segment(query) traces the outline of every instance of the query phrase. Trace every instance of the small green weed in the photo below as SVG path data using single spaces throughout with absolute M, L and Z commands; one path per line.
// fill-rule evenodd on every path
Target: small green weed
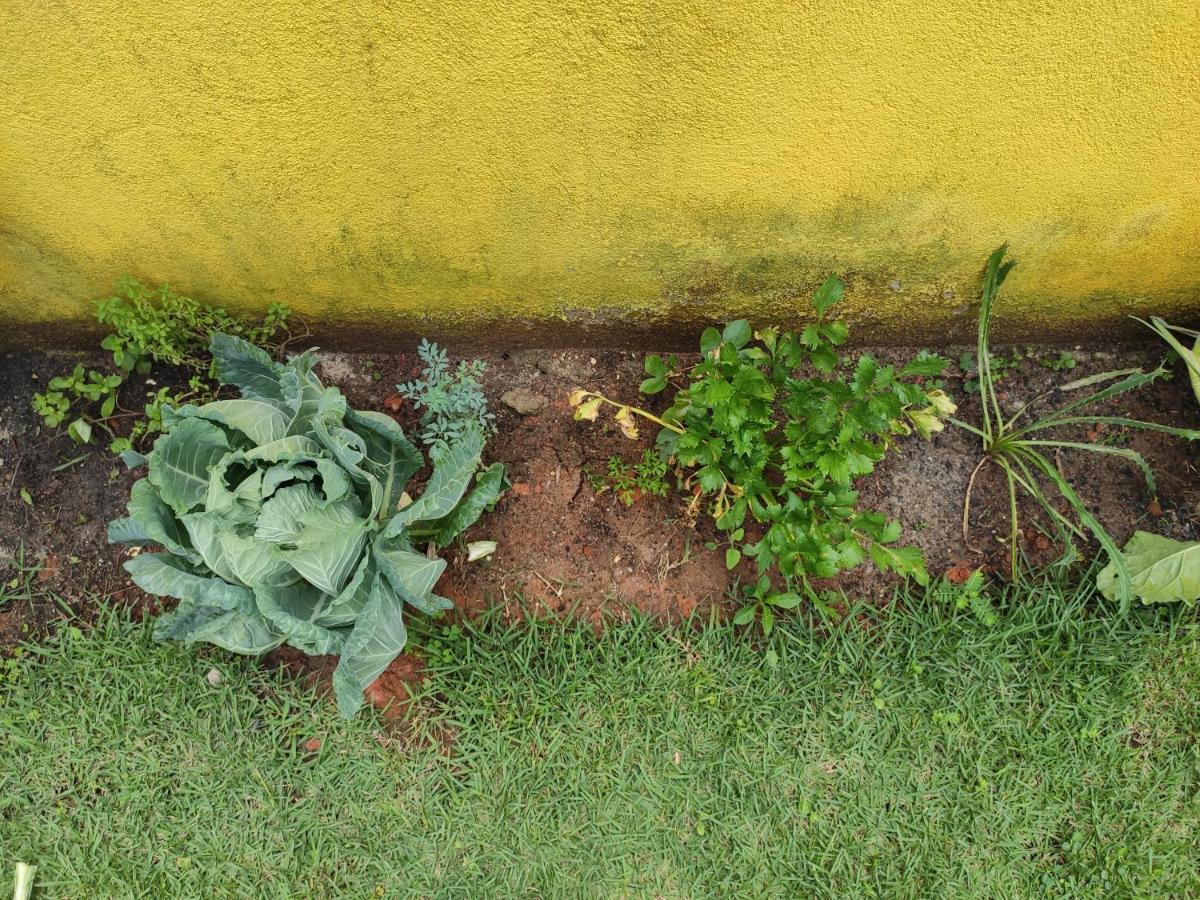
M 704 508 L 731 539 L 726 561 L 734 565 L 744 556 L 755 559 L 759 575 L 782 575 L 782 591 L 759 579 L 754 587 L 754 609 L 784 608 L 796 591 L 808 592 L 808 577 L 828 577 L 871 559 L 877 566 L 927 582 L 923 558 L 918 548 L 895 546 L 901 535 L 900 524 L 859 508 L 855 480 L 870 473 L 898 439 L 915 431 L 926 438 L 943 428 L 943 418 L 956 409 L 947 396 L 922 380 L 940 375 L 947 361 L 924 350 L 902 368 L 884 365 L 868 354 L 851 363 L 838 350 L 848 338 L 847 323 L 829 314 L 844 294 L 842 282 L 833 275 L 813 295 L 816 320 L 798 333 L 767 327 L 755 333 L 744 319 L 704 331 L 700 342 L 701 362 L 685 368 L 675 358 L 647 357 L 641 392 L 652 395 L 676 386 L 671 406 L 660 416 L 589 390 L 575 390 L 569 398 L 577 419 L 595 420 L 603 406 L 615 408 L 614 420 L 626 438 L 638 437 L 637 418 L 658 424 L 657 446 L 662 459 L 676 462 L 683 473 L 680 487 L 690 495 L 688 513 L 694 517 Z
M 161 408 L 166 405 L 177 406 L 191 400 L 206 402 L 216 398 L 213 370 L 207 347 L 213 333 L 221 332 L 239 335 L 257 346 L 279 351 L 281 346 L 274 343 L 278 334 L 286 329 L 291 310 L 284 304 L 270 303 L 262 322 L 254 323 L 231 316 L 223 309 L 211 307 L 174 293 L 165 285 L 153 290 L 126 276 L 119 281 L 115 295 L 97 302 L 96 319 L 113 330 L 101 341 L 101 347 L 111 353 L 116 372 L 104 373 L 77 365 L 71 373 L 50 379 L 46 392 L 33 395 L 32 406 L 49 428 L 57 428 L 70 417 L 66 433 L 79 444 L 90 444 L 97 427 L 108 436 L 113 453 L 130 450 L 147 436 L 162 431 Z M 131 375 L 149 375 L 155 362 L 180 367 L 192 373 L 186 391 L 172 392 L 168 387 L 149 392 L 143 412 L 118 409 L 118 390 Z M 135 419 L 126 434 L 117 434 L 117 419 Z
M 1007 375 L 1015 371 L 1019 371 L 1024 361 L 1023 357 L 1019 350 L 1014 350 L 1012 356 L 1008 357 L 997 355 L 989 355 L 989 365 L 993 384 L 998 383 Z M 978 394 L 980 390 L 978 359 L 977 353 L 970 351 L 963 351 L 958 361 L 959 368 L 967 375 L 963 383 L 963 391 L 968 394 Z
M 461 361 L 455 369 L 451 370 L 447 352 L 435 343 L 422 338 L 418 350 L 418 356 L 424 364 L 420 378 L 397 386 L 398 393 L 413 403 L 417 409 L 422 409 L 420 438 L 434 452 L 441 452 L 461 438 L 468 429 L 476 428 L 486 437 L 496 432 L 495 417 L 489 410 L 482 386 L 487 364 L 479 360 Z
M 959 585 L 944 578 L 930 588 L 930 598 L 936 602 L 942 603 L 956 610 L 969 610 L 980 624 L 989 627 L 996 626 L 998 618 L 989 595 L 985 591 L 985 579 L 982 570 L 976 569 Z
M 626 507 L 632 506 L 639 494 L 665 498 L 670 487 L 667 482 L 668 464 L 660 455 L 650 449 L 645 449 L 639 461 L 629 464 L 616 455 L 609 457 L 606 474 L 589 476 L 593 491 L 598 494 L 611 490 L 616 498 Z
M 1037 357 L 1038 364 L 1047 369 L 1054 371 L 1066 371 L 1074 368 L 1079 364 L 1074 354 L 1067 350 L 1061 350 L 1057 356 L 1045 357 L 1047 356 Z

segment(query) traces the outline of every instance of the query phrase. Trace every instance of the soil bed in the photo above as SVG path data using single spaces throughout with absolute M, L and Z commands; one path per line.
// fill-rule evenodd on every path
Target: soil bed
M 575 614 L 597 623 L 634 607 L 654 617 L 677 618 L 729 609 L 727 594 L 734 576 L 751 577 L 750 563 L 726 573 L 723 548 L 705 549 L 715 536 L 710 520 L 687 521 L 679 494 L 639 499 L 628 509 L 609 492 L 595 493 L 589 475 L 603 473 L 611 455 L 633 462 L 654 440 L 649 426 L 636 443 L 624 439 L 611 422 L 575 422 L 566 400 L 570 389 L 584 387 L 636 401 L 643 353 L 585 351 L 520 351 L 488 355 L 485 386 L 500 429 L 484 455 L 505 462 L 514 488 L 465 537 L 498 541 L 499 549 L 487 561 L 468 563 L 461 547 L 448 550 L 450 566 L 436 590 L 454 600 L 463 615 L 500 603 L 511 616 L 526 606 L 544 614 Z M 101 447 L 81 447 L 44 429 L 29 405 L 33 393 L 77 362 L 102 366 L 104 357 L 75 354 L 11 353 L 0 359 L 0 484 L 6 500 L 0 512 L 0 563 L 9 582 L 20 559 L 36 567 L 34 599 L 13 599 L 0 606 L 0 648 L 36 634 L 68 609 L 86 621 L 101 597 L 154 609 L 158 603 L 131 586 L 121 566 L 126 550 L 106 544 L 106 522 L 122 513 L 135 475 Z M 935 576 L 957 567 L 1007 572 L 1007 500 L 1002 479 L 992 467 L 984 467 L 976 487 L 970 534 L 964 541 L 961 524 L 964 489 L 980 455 L 976 438 L 951 426 L 929 443 L 910 437 L 859 485 L 863 505 L 901 521 L 905 543 L 920 545 Z M 1064 453 L 1058 464 L 1120 543 L 1139 527 L 1180 539 L 1200 538 L 1199 494 L 1192 449 L 1181 440 L 1158 434 L 1110 429 L 1084 437 L 1134 449 L 1146 456 L 1160 481 L 1157 502 L 1147 495 L 1136 467 L 1116 458 Z M 407 429 L 417 414 L 394 396 L 394 385 L 418 374 L 415 354 L 321 354 L 320 375 L 341 389 L 355 407 L 392 412 Z M 1032 350 L 1001 382 L 1002 401 L 1015 411 L 1021 402 L 1086 374 L 1136 366 L 1153 367 L 1163 355 L 1158 349 L 1076 350 L 1076 368 L 1054 372 L 1041 363 L 1058 358 L 1061 348 Z M 1200 413 L 1184 378 L 1178 377 L 1111 402 L 1104 412 L 1200 429 Z M 821 586 L 877 598 L 889 596 L 893 579 L 865 565 Z M 944 383 L 967 422 L 978 419 L 978 395 L 964 392 L 964 375 L 952 362 Z M 1027 502 L 1023 550 L 1037 560 L 1053 560 L 1056 550 L 1038 530 L 1035 510 Z M 524 416 L 503 403 L 502 396 L 516 389 L 547 402 L 538 412 Z M 133 409 L 149 385 L 126 385 L 123 405 Z M 883 360 L 909 358 L 906 350 L 875 350 Z

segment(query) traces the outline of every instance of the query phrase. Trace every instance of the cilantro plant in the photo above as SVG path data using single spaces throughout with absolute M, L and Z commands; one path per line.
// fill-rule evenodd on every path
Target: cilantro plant
M 731 540 L 726 563 L 732 569 L 746 556 L 753 559 L 761 576 L 779 574 L 783 590 L 769 577 L 760 577 L 746 592 L 755 609 L 790 608 L 794 591 L 808 588 L 809 577 L 828 577 L 870 559 L 878 566 L 927 583 L 927 575 L 919 548 L 897 546 L 901 526 L 877 513 L 859 509 L 854 480 L 870 473 L 897 439 L 916 431 L 927 439 L 956 408 L 941 390 L 927 389 L 919 379 L 940 375 L 946 362 L 924 351 L 899 370 L 866 354 L 853 363 L 841 356 L 849 328 L 829 313 L 844 295 L 843 283 L 834 275 L 817 290 L 813 302 L 818 319 L 798 333 L 769 327 L 754 333 L 746 320 L 733 321 L 721 331 L 709 327 L 700 338 L 701 362 L 688 368 L 654 354 L 646 359 L 642 392 L 653 395 L 677 387 L 670 406 L 660 416 L 584 389 L 570 395 L 577 419 L 595 420 L 603 407 L 615 407 L 614 419 L 627 438 L 638 436 L 637 418 L 658 424 L 657 450 L 680 467 L 693 512 L 705 509 Z
M 262 321 L 257 324 L 230 316 L 224 309 L 211 307 L 174 293 L 165 285 L 153 290 L 126 276 L 118 282 L 116 294 L 96 304 L 96 318 L 112 329 L 100 346 L 111 353 L 115 372 L 104 373 L 76 366 L 72 373 L 50 379 L 46 392 L 33 395 L 32 406 L 48 427 L 56 428 L 69 418 L 68 435 L 79 444 L 90 444 L 95 427 L 109 435 L 113 453 L 131 449 L 147 436 L 161 431 L 160 407 L 167 402 L 179 405 L 188 400 L 204 401 L 215 399 L 214 373 L 207 349 L 212 335 L 219 332 L 239 336 L 260 347 L 278 348 L 272 343 L 280 331 L 285 329 L 291 312 L 285 304 L 271 303 Z M 118 407 L 118 391 L 131 375 L 148 375 L 156 362 L 184 368 L 190 373 L 187 391 L 172 392 L 165 387 L 149 392 L 143 413 Z M 114 427 L 117 419 L 135 419 L 126 435 L 118 435 Z
M 668 492 L 667 474 L 668 466 L 666 460 L 652 449 L 645 449 L 640 460 L 633 464 L 627 463 L 618 456 L 609 457 L 606 474 L 591 477 L 592 490 L 599 494 L 611 489 L 616 497 L 626 508 L 632 506 L 639 492 L 652 496 L 665 497 Z
M 479 360 L 461 361 L 456 369 L 451 370 L 447 352 L 435 343 L 423 338 L 418 348 L 418 356 L 424 364 L 420 378 L 397 386 L 397 391 L 422 411 L 420 439 L 436 453 L 443 451 L 472 427 L 487 435 L 495 432 L 495 418 L 488 408 L 481 384 L 487 365 Z
M 405 607 L 432 615 L 453 605 L 432 592 L 447 563 L 436 555 L 494 504 L 507 485 L 503 464 L 482 467 L 483 432 L 466 428 L 437 460 L 422 493 L 414 499 L 404 489 L 425 460 L 389 415 L 351 409 L 338 389 L 324 386 L 312 371 L 316 357 L 307 352 L 282 365 L 243 339 L 217 333 L 210 345 L 219 380 L 240 390 L 241 398 L 162 409 L 164 431 L 146 457 L 130 451 L 123 456 L 131 466 L 146 466 L 146 476 L 132 486 L 127 517 L 110 523 L 109 542 L 159 548 L 164 552 L 141 552 L 124 564 L 136 584 L 148 593 L 176 598 L 180 603 L 155 622 L 156 638 L 212 643 L 233 652 L 259 655 L 285 643 L 310 654 L 341 656 L 333 678 L 339 710 L 349 716 L 361 706 L 363 691 L 403 649 L 406 642 Z

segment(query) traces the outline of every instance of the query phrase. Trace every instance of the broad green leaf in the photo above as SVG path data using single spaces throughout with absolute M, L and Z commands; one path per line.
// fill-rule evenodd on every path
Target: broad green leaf
M 239 454 L 228 454 L 211 469 L 209 485 L 204 503 L 205 511 L 217 514 L 236 524 L 248 524 L 253 523 L 261 506 L 262 472 L 259 468 L 248 471 L 240 461 Z M 232 485 L 227 481 L 230 477 L 241 480 Z
M 362 440 L 365 447 L 365 457 L 359 466 L 378 480 L 382 490 L 382 497 L 377 515 L 385 519 L 396 511 L 398 500 L 407 482 L 424 464 L 422 454 L 405 436 L 402 429 L 388 416 L 381 413 L 347 410 L 345 422 Z
M 215 374 L 221 383 L 237 386 L 245 398 L 279 401 L 284 399 L 280 387 L 280 378 L 286 368 L 273 361 L 265 351 L 238 337 L 217 332 L 211 337 L 209 349 L 214 361 Z
M 374 557 L 378 568 L 394 589 L 406 602 L 427 615 L 433 615 L 454 607 L 451 602 L 431 593 L 446 567 L 446 562 L 438 557 L 431 558 L 405 549 L 387 549 L 384 541 L 378 541 L 374 549 Z
M 274 629 L 284 635 L 287 643 L 310 655 L 326 655 L 339 653 L 348 636 L 347 631 L 333 631 L 314 623 L 332 598 L 303 581 L 284 588 L 255 587 L 254 595 L 258 610 Z
M 837 275 L 830 275 L 827 279 L 816 291 L 813 298 L 813 305 L 819 315 L 823 315 L 829 308 L 841 301 L 844 295 L 844 284 Z
M 1144 604 L 1180 602 L 1190 606 L 1200 599 L 1200 542 L 1182 542 L 1143 531 L 1137 531 L 1121 552 L 1133 592 Z M 1119 598 L 1120 574 L 1116 565 L 1111 561 L 1097 576 L 1097 587 L 1111 601 Z
M 351 624 L 361 613 L 368 599 L 375 575 L 370 554 L 366 554 L 363 558 L 350 581 L 339 595 L 333 598 L 329 602 L 314 620 L 315 624 L 327 627 L 333 627 Z
M 722 333 L 722 341 L 731 344 L 737 349 L 741 349 L 752 338 L 752 330 L 748 320 L 740 319 L 731 322 L 726 325 Z
M 929 580 L 922 552 L 916 547 L 892 547 L 873 542 L 869 549 L 870 557 L 880 569 L 893 571 L 905 578 L 911 577 L 921 586 L 927 585 Z
M 322 451 L 321 445 L 311 438 L 306 436 L 289 436 L 254 448 L 244 453 L 244 459 L 248 461 L 283 462 L 296 459 L 309 459 L 319 457 Z
M 290 461 L 286 463 L 281 463 L 264 470 L 261 495 L 264 502 L 272 496 L 281 486 L 296 483 L 307 483 L 313 481 L 317 474 L 316 467 L 299 461 Z
M 256 521 L 255 540 L 276 544 L 293 543 L 299 540 L 303 529 L 302 516 L 320 505 L 321 500 L 317 493 L 309 484 L 302 483 L 281 488 L 269 500 L 264 503 Z
M 149 481 L 158 489 L 160 498 L 180 515 L 190 511 L 202 502 L 207 492 L 209 480 L 209 469 L 218 463 L 230 449 L 226 435 L 218 426 L 200 419 L 186 419 L 179 422 L 167 433 L 157 439 L 149 461 Z
M 204 512 L 194 512 L 180 517 L 180 521 L 186 530 L 191 544 L 206 566 L 214 573 L 228 582 L 237 583 L 238 579 L 223 543 L 219 539 L 219 534 L 226 529 L 230 529 L 235 526 L 216 513 Z
M 478 467 L 483 446 L 483 436 L 477 429 L 471 428 L 437 460 L 432 474 L 420 498 L 400 511 L 389 521 L 384 533 L 386 537 L 394 536 L 410 523 L 435 521 L 450 514 L 463 496 L 472 476 Z
M 211 643 L 231 652 L 246 655 L 260 655 L 276 648 L 284 642 L 284 635 L 277 631 L 261 614 L 244 610 L 231 610 L 210 618 L 184 638 L 185 643 L 190 644 L 200 641 Z
M 149 536 L 138 522 L 130 517 L 121 517 L 110 522 L 107 529 L 107 539 L 110 544 L 121 544 L 140 547 L 150 546 L 158 543 Z
M 289 417 L 277 404 L 261 400 L 245 399 L 232 399 L 211 402 L 199 407 L 191 407 L 191 416 L 215 422 L 240 432 L 257 445 L 265 444 L 286 437 Z
M 371 584 L 368 600 L 341 652 L 339 663 L 334 673 L 333 682 L 339 713 L 346 718 L 352 717 L 362 706 L 364 691 L 402 651 L 407 641 L 407 634 L 403 618 L 403 602 L 384 577 L 376 575 Z
M 215 532 L 216 541 L 223 552 L 225 561 L 237 582 L 252 588 L 262 585 L 280 587 L 289 585 L 299 580 L 297 570 L 274 545 L 257 540 L 249 526 L 235 527 L 226 521 Z
M 224 615 L 228 611 L 215 607 L 198 605 L 188 599 L 178 602 L 174 609 L 160 614 L 154 623 L 152 634 L 155 641 L 175 640 L 186 641 L 190 635 L 215 617 Z M 253 610 L 248 608 L 247 613 L 253 613 Z
M 124 567 L 135 583 L 143 590 L 156 596 L 166 596 L 190 601 L 198 605 L 224 610 L 238 609 L 252 600 L 252 594 L 244 587 L 231 584 L 219 578 L 199 574 L 184 561 L 168 553 L 141 553 L 124 563 Z
M 301 517 L 302 530 L 294 543 L 294 549 L 279 550 L 279 557 L 286 561 L 310 583 L 328 594 L 339 595 L 359 563 L 370 526 L 356 500 L 346 499 L 307 511 Z
M 436 530 L 431 538 L 438 547 L 448 546 L 452 540 L 469 527 L 488 509 L 496 502 L 502 492 L 510 487 L 503 463 L 494 463 L 479 473 L 470 492 L 453 510 L 448 516 L 436 524 Z
M 159 497 L 157 492 L 147 479 L 143 478 L 134 483 L 127 507 L 130 519 L 136 522 L 148 538 L 164 547 L 173 554 L 184 558 L 193 563 L 198 563 L 201 559 L 192 547 L 186 530 L 168 507 Z M 109 543 L 125 543 L 115 539 L 110 528 Z
M 287 433 L 293 435 L 306 433 L 311 430 L 313 417 L 320 411 L 323 398 L 328 393 L 340 395 L 336 388 L 326 388 L 311 373 L 290 367 L 280 378 L 280 388 L 290 415 L 287 425 Z

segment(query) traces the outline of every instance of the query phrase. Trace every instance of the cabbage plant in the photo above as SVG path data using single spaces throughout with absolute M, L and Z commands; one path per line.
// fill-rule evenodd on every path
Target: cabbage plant
M 178 606 L 158 618 L 153 632 L 158 640 L 206 641 L 238 654 L 261 654 L 286 643 L 312 655 L 339 654 L 334 683 L 339 712 L 350 717 L 361 707 L 364 690 L 406 646 L 405 606 L 432 615 L 453 606 L 432 591 L 447 564 L 435 554 L 489 509 L 507 486 L 503 464 L 481 467 L 484 435 L 470 428 L 434 456 L 432 474 L 416 500 L 405 492 L 406 483 L 424 464 L 423 456 L 388 415 L 351 409 L 338 389 L 324 386 L 312 371 L 316 359 L 310 351 L 283 365 L 241 338 L 216 333 L 210 345 L 218 381 L 239 388 L 242 398 L 168 409 L 163 416 L 164 431 L 147 455 L 126 452 L 126 463 L 147 471 L 132 487 L 127 516 L 109 524 L 109 542 L 161 548 L 163 552 L 141 552 L 124 564 L 136 584 L 149 593 L 178 599 Z

